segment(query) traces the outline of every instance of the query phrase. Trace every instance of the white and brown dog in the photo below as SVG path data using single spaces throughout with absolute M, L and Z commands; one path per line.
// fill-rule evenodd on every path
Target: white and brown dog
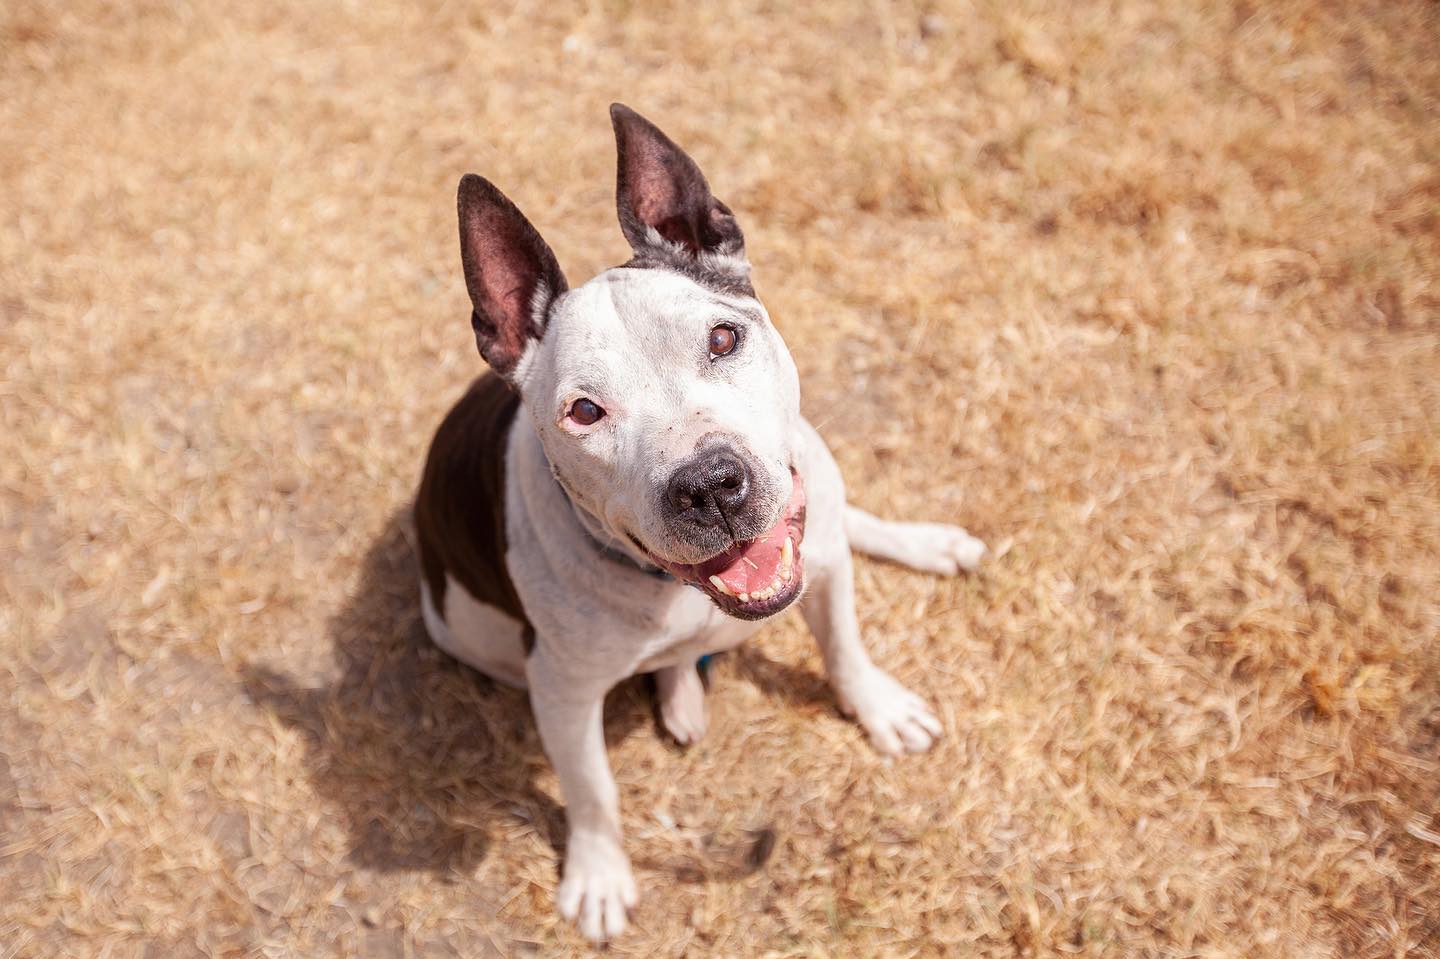
M 883 521 L 846 504 L 841 477 L 824 440 L 800 414 L 798 376 L 791 356 L 752 287 L 740 228 L 691 158 L 647 120 L 618 103 L 610 110 L 618 145 L 617 214 L 635 257 L 570 290 L 550 248 L 516 207 L 489 182 L 471 174 L 460 180 L 458 201 L 462 262 L 479 350 L 491 368 L 448 414 L 433 440 L 415 505 L 424 622 L 442 649 L 500 681 L 528 689 L 545 750 L 557 771 L 567 809 L 568 847 L 557 907 L 593 940 L 622 931 L 637 890 L 622 842 L 616 789 L 603 739 L 602 705 L 608 690 L 633 674 L 655 672 L 664 727 L 682 744 L 695 743 L 707 726 L 699 657 L 734 647 L 797 599 L 820 648 L 837 700 L 886 754 L 927 750 L 942 729 L 926 704 L 871 661 L 862 643 L 854 606 L 851 548 L 941 575 L 974 568 L 986 548 L 959 527 Z

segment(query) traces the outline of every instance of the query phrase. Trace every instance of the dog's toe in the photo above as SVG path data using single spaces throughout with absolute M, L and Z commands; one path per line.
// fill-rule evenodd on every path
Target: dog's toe
M 692 745 L 700 740 L 708 729 L 708 723 L 702 699 L 696 707 L 685 709 L 671 708 L 667 709 L 662 707 L 662 721 L 667 732 L 681 745 Z
M 576 922 L 582 935 L 594 942 L 603 942 L 618 936 L 628 925 L 628 910 L 637 900 L 637 892 L 628 861 L 621 851 L 608 848 L 608 844 L 571 841 L 562 878 L 556 897 L 557 908 L 562 916 Z
M 962 571 L 972 572 L 976 570 L 987 550 L 985 543 L 969 534 L 963 529 L 953 525 L 929 523 L 906 524 L 906 534 L 909 539 L 907 564 L 917 569 L 941 575 L 955 575 Z
M 920 721 L 913 719 L 907 719 L 897 725 L 898 735 L 906 751 L 914 753 L 928 750 L 935 739 Z
M 954 575 L 962 571 L 973 572 L 978 568 L 987 549 L 985 543 L 958 527 L 941 525 L 934 528 L 931 534 L 930 554 L 937 572 Z
M 931 748 L 942 733 L 942 727 L 924 700 L 907 689 L 887 673 L 877 668 L 864 681 L 846 692 L 848 709 L 868 733 L 873 744 L 880 751 L 889 755 L 924 752 Z
M 971 536 L 962 529 L 953 527 L 949 547 L 949 552 L 960 570 L 972 572 L 976 570 L 987 551 L 986 544 L 980 540 Z

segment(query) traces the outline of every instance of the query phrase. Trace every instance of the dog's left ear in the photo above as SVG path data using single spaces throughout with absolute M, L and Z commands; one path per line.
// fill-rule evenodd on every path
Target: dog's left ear
M 651 122 L 622 104 L 614 103 L 610 109 L 618 150 L 617 209 L 621 228 L 632 248 L 638 252 L 660 248 L 662 239 L 692 257 L 709 252 L 739 258 L 744 256 L 744 236 L 730 209 L 714 197 L 702 172 L 691 158 Z

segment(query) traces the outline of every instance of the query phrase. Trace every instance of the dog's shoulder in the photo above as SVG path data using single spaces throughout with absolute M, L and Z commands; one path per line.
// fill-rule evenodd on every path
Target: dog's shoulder
M 519 408 L 519 396 L 494 372 L 481 376 L 447 414 L 431 443 L 415 505 L 415 523 L 421 568 L 437 611 L 443 616 L 447 574 L 480 602 L 497 608 L 528 626 L 528 621 L 505 564 L 506 538 L 505 457 L 509 432 Z

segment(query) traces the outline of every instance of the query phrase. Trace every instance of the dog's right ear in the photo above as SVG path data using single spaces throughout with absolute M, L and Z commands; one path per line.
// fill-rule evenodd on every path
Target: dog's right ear
M 744 258 L 744 236 L 731 210 L 713 196 L 705 177 L 694 160 L 655 125 L 623 104 L 613 103 L 610 110 L 617 146 L 617 212 L 622 231 L 636 253 L 667 244 L 691 259 L 706 254 L 722 254 L 737 258 Z
M 552 250 L 514 204 L 489 181 L 469 173 L 460 180 L 458 195 L 459 230 L 463 270 L 473 309 L 472 323 L 480 353 L 494 370 L 513 383 L 516 368 L 530 343 L 543 335 L 546 314 L 553 299 L 568 288 Z

